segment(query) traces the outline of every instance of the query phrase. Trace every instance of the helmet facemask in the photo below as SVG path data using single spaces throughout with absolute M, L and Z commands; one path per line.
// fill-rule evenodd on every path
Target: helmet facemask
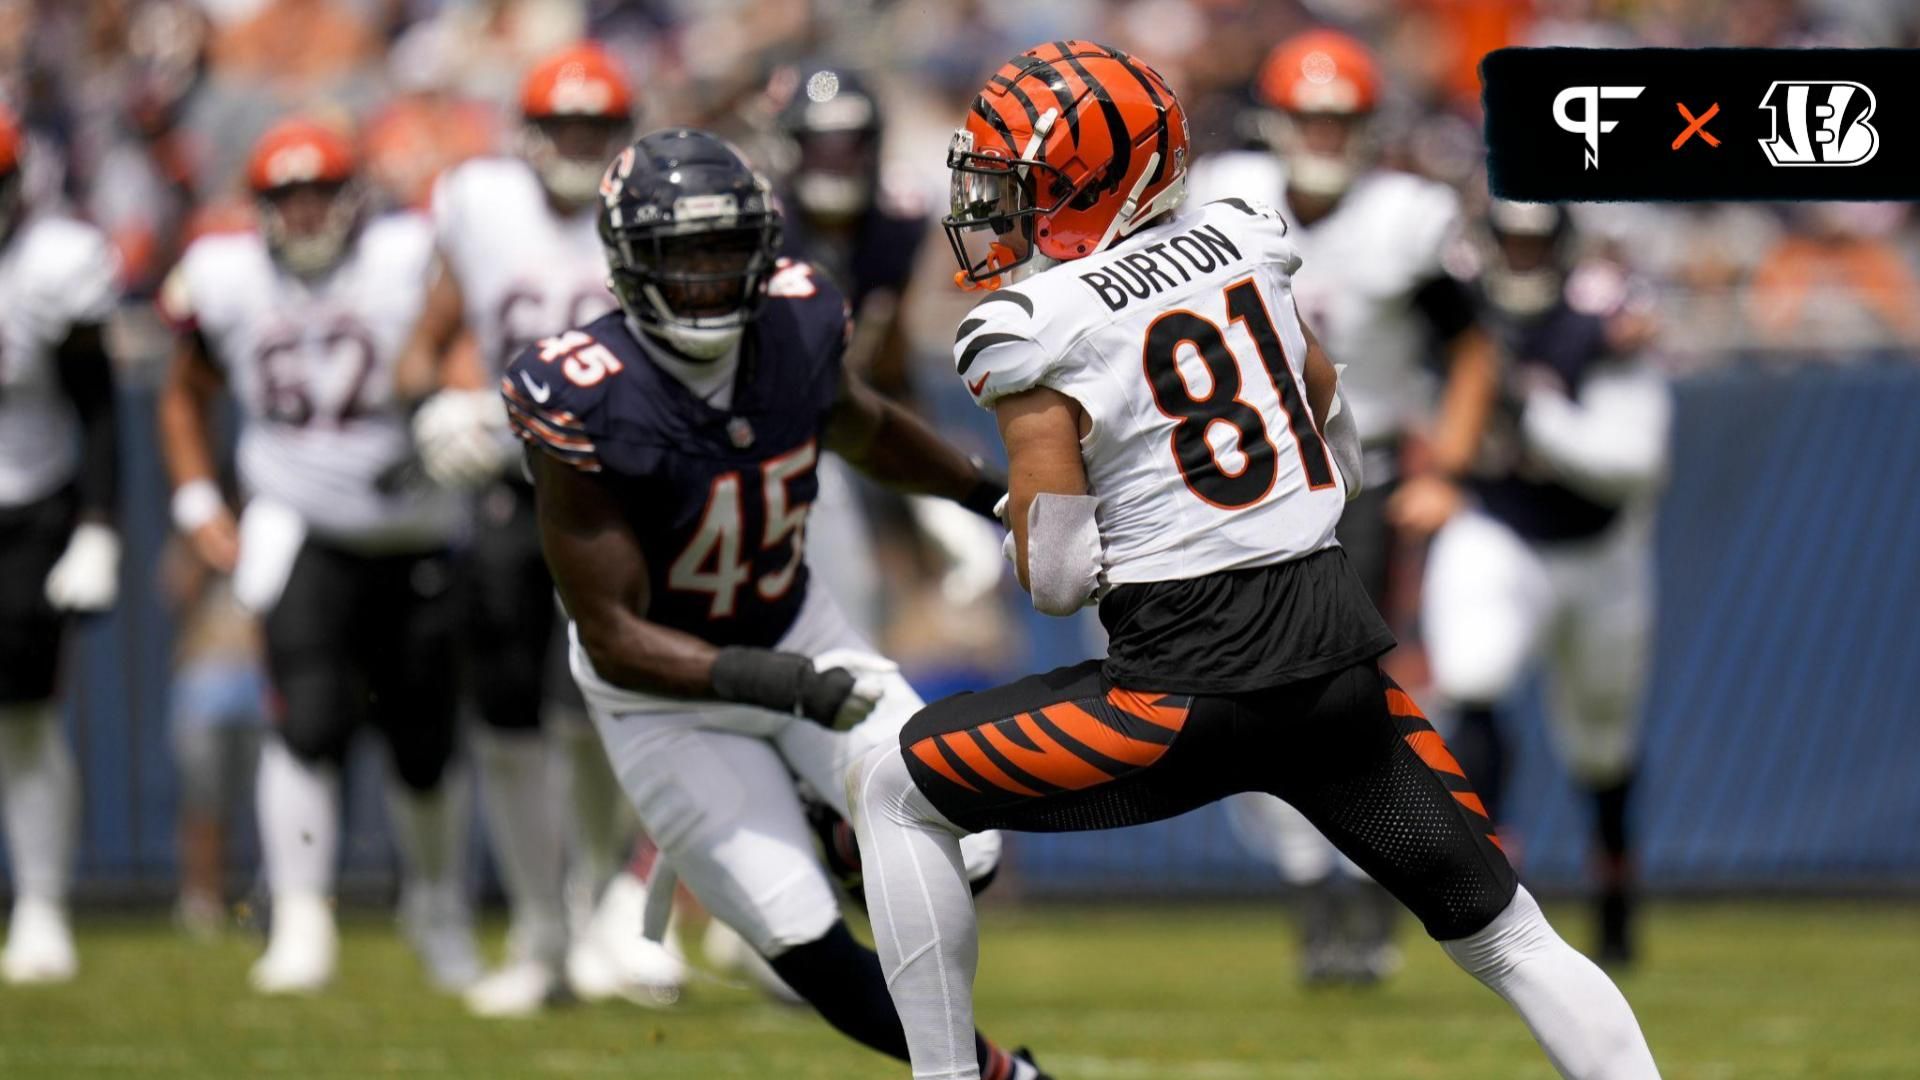
M 1486 242 L 1488 247 L 1483 284 L 1488 299 L 1497 309 L 1515 318 L 1530 318 L 1551 309 L 1560 299 L 1566 284 L 1570 242 L 1564 209 L 1552 205 L 1496 201 L 1489 207 Z
M 974 152 L 972 132 L 958 130 L 951 141 L 947 162 L 950 172 L 950 213 L 941 221 L 961 270 L 955 280 L 964 285 L 996 287 L 1007 273 L 1029 263 L 1036 255 L 1033 239 L 1035 216 L 1056 210 L 1075 194 L 1074 186 L 1058 170 L 1043 162 L 1025 159 L 1015 161 L 996 153 Z M 1044 188 L 1049 205 L 1041 206 L 1035 190 Z
M 1288 189 L 1309 196 L 1332 199 L 1342 196 L 1366 167 L 1373 152 L 1370 113 L 1342 111 L 1302 112 L 1267 110 L 1260 118 L 1261 137 L 1286 166 Z
M 609 285 L 625 311 L 639 326 L 691 360 L 717 360 L 733 347 L 758 312 L 777 257 L 781 231 L 778 215 L 767 211 L 740 213 L 733 211 L 733 195 L 713 195 L 681 198 L 676 217 L 707 210 L 712 216 L 674 222 L 602 227 L 610 258 L 611 275 Z
M 262 192 L 259 197 L 261 231 L 275 260 L 296 276 L 313 277 L 326 273 L 339 263 L 361 221 L 364 201 L 359 186 L 351 181 L 309 181 L 285 185 Z
M 606 165 L 626 144 L 631 134 L 632 122 L 624 116 L 613 116 L 563 114 L 528 118 L 521 131 L 519 148 L 522 157 L 532 166 L 549 196 L 564 207 L 584 207 L 596 198 Z
M 856 220 L 871 206 L 874 196 L 874 178 L 878 171 L 877 152 L 873 133 L 862 130 L 802 132 L 795 138 L 797 159 L 791 183 L 794 199 L 809 217 L 827 223 L 844 223 Z

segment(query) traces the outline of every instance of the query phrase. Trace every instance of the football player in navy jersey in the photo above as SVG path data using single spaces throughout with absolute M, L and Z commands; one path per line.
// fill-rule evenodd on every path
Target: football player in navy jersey
M 819 451 L 830 448 L 885 484 L 952 499 L 989 518 L 1005 482 L 939 439 L 929 428 L 841 367 L 849 330 L 845 300 L 811 265 L 779 258 L 782 222 L 767 185 L 725 141 L 682 128 L 647 135 L 613 161 L 601 185 L 600 232 L 620 310 L 531 347 L 510 363 L 500 385 L 534 479 L 543 550 L 571 620 L 572 666 L 618 778 L 664 858 L 709 910 L 735 930 L 835 1027 L 866 1045 L 904 1061 L 907 1045 L 876 956 L 851 938 L 817 854 L 797 789 L 800 783 L 845 816 L 844 770 L 867 749 L 892 742 L 921 700 L 810 582 L 802 547 Z M 1031 1062 L 976 1038 L 981 1075 L 999 1080 L 1039 1077 Z M 961 857 L 977 883 L 998 861 L 999 837 L 989 833 Z
M 880 162 L 884 118 L 877 99 L 858 72 L 834 65 L 811 64 L 785 68 L 776 73 L 767 92 L 780 105 L 776 120 L 783 160 L 776 186 L 786 222 L 784 249 L 790 256 L 806 259 L 831 276 L 847 297 L 866 347 L 856 351 L 856 368 L 871 363 L 871 382 L 890 396 L 904 396 L 907 390 L 900 308 L 911 279 L 920 247 L 931 226 L 930 213 L 911 198 L 882 184 Z
M 1491 811 L 1501 820 L 1506 762 L 1494 712 L 1537 658 L 1547 668 L 1553 744 L 1593 805 L 1599 886 L 1597 957 L 1615 965 L 1631 961 L 1632 861 L 1626 820 L 1653 621 L 1652 511 L 1664 473 L 1670 405 L 1664 382 L 1638 357 L 1651 324 L 1633 305 L 1623 275 L 1610 264 L 1577 261 L 1572 223 L 1560 207 L 1495 201 L 1478 233 L 1478 290 L 1505 357 L 1504 389 L 1469 486 L 1475 502 L 1438 532 L 1427 562 L 1422 619 L 1437 690 L 1455 705 L 1460 719 L 1452 743 Z

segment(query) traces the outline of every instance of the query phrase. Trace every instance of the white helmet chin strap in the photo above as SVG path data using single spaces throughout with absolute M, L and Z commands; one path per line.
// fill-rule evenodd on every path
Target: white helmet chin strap
M 643 287 L 644 294 L 654 310 L 654 320 L 633 320 L 679 353 L 693 360 L 710 361 L 724 356 L 743 336 L 746 326 L 744 321 L 733 315 L 735 321 L 729 324 L 703 326 L 674 315 L 657 288 L 650 284 Z
M 698 328 L 670 322 L 656 325 L 657 335 L 679 353 L 696 360 L 711 361 L 723 356 L 743 337 L 744 327 Z
M 1130 234 L 1142 225 L 1163 213 L 1177 208 L 1186 196 L 1186 179 L 1184 175 L 1178 178 L 1162 192 L 1143 206 L 1138 201 L 1141 193 L 1149 183 L 1160 161 L 1160 156 L 1157 151 L 1150 155 L 1140 177 L 1136 182 L 1118 212 L 1093 250 L 1097 252 L 1106 250 L 1111 243 Z

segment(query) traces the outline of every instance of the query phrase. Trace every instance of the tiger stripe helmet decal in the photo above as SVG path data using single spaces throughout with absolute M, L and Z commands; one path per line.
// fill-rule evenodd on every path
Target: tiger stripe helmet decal
M 974 98 L 947 162 L 955 174 L 953 211 L 945 221 L 966 281 L 984 285 L 1037 254 L 1059 262 L 1091 255 L 1178 204 L 1184 196 L 1189 147 L 1188 123 L 1179 101 L 1155 69 L 1125 52 L 1092 42 L 1069 40 L 1041 44 L 1001 66 Z M 992 229 L 992 250 L 981 258 L 973 256 L 968 234 Z

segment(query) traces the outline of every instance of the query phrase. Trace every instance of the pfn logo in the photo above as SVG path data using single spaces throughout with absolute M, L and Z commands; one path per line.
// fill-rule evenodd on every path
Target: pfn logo
M 1644 86 L 1588 86 L 1583 87 L 1570 87 L 1560 92 L 1553 104 L 1554 119 L 1560 128 L 1571 133 L 1582 135 L 1587 143 L 1584 159 L 1584 169 L 1597 169 L 1600 134 L 1612 132 L 1620 121 L 1600 119 L 1600 102 L 1604 99 L 1635 99 L 1645 90 Z M 1576 100 L 1584 102 L 1583 116 L 1577 119 L 1569 115 L 1569 105 Z
M 1868 123 L 1877 106 L 1872 91 L 1860 83 L 1845 81 L 1774 81 L 1759 105 L 1771 115 L 1772 135 L 1759 144 L 1773 166 L 1854 166 L 1866 163 L 1876 155 L 1879 145 L 1878 131 Z

